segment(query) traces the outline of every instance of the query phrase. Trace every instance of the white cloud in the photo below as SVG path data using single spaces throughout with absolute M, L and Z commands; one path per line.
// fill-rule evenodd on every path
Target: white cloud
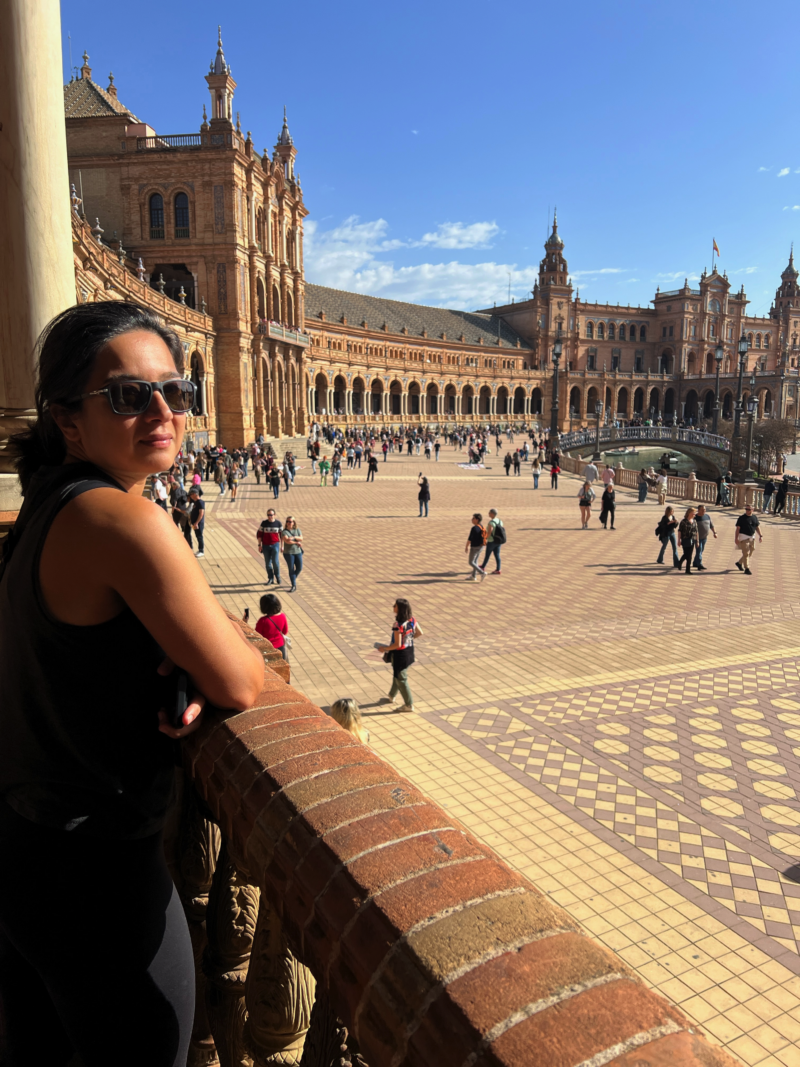
M 673 271 L 675 272 L 664 273 L 660 273 L 655 276 L 655 280 L 675 280 L 679 278 L 686 277 L 686 273 L 683 271 Z
M 784 167 L 778 172 L 777 177 L 782 177 L 787 175 L 791 172 L 789 167 Z
M 495 222 L 480 222 L 467 225 L 459 222 L 453 223 L 448 222 L 439 225 L 435 232 L 424 234 L 419 244 L 448 249 L 484 248 L 490 247 L 489 241 L 500 231 Z
M 758 172 L 766 172 L 770 170 L 772 168 L 761 166 L 758 168 Z
M 510 272 L 512 294 L 519 299 L 528 295 L 538 275 L 538 266 L 519 267 L 515 264 L 489 262 L 470 264 L 453 261 L 445 263 L 423 263 L 402 267 L 378 256 L 399 247 L 443 247 L 427 239 L 444 233 L 445 227 L 440 226 L 437 233 L 419 241 L 402 242 L 387 238 L 388 224 L 384 219 L 364 223 L 356 216 L 351 216 L 333 229 L 321 231 L 317 223 L 307 223 L 305 227 L 305 256 L 307 277 L 310 282 L 350 291 L 433 305 L 465 308 L 487 306 L 507 299 Z M 473 231 L 473 238 L 481 234 L 491 236 L 487 229 L 475 231 L 475 227 L 495 227 L 494 223 L 469 225 L 450 224 L 465 241 L 464 231 Z M 475 247 L 474 243 L 456 247 Z
M 749 267 L 745 268 L 740 268 L 730 273 L 734 275 L 739 274 L 752 274 L 757 272 L 758 268 L 754 267 Z
M 613 274 L 628 273 L 630 269 L 628 268 L 601 268 L 594 270 L 585 270 L 571 273 L 571 277 L 574 279 L 585 278 L 603 274 Z
M 784 211 L 789 210 L 797 211 L 800 210 L 800 205 L 788 206 L 788 205 L 783 208 Z
M 419 130 L 413 129 L 412 128 L 411 133 L 414 135 L 418 135 Z

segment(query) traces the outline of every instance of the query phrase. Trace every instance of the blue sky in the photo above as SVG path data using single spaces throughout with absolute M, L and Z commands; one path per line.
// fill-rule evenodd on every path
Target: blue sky
M 792 33 L 797 8 L 787 0 L 768 0 L 757 7 L 739 0 L 678 0 L 670 4 L 624 0 L 545 5 L 528 0 L 364 2 L 269 4 L 253 0 L 179 5 L 142 0 L 134 7 L 97 0 L 62 0 L 65 81 L 69 79 L 68 31 L 75 65 L 86 48 L 95 80 L 104 86 L 112 69 L 121 101 L 161 134 L 197 131 L 208 95 L 203 77 L 216 51 L 217 23 L 238 86 L 234 103 L 258 150 L 274 146 L 286 103 L 307 207 L 306 276 L 312 282 L 419 303 L 468 308 L 504 302 L 509 294 L 523 300 L 534 282 L 550 211 L 556 204 L 572 277 L 585 299 L 647 305 L 656 288 L 673 289 L 710 267 L 713 236 L 735 288 L 744 282 L 752 314 L 766 314 L 795 235 L 800 236 L 800 145 L 797 134 L 798 63 Z

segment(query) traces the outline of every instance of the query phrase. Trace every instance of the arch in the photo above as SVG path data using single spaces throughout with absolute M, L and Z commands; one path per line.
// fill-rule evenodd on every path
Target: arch
M 629 397 L 628 390 L 625 386 L 619 389 L 617 396 L 617 414 L 627 417 L 628 413 Z
M 664 401 L 664 416 L 671 418 L 675 415 L 675 392 L 673 388 L 669 388 L 665 390 Z
M 605 326 L 603 322 L 599 322 L 597 325 L 597 340 L 603 340 L 605 336 Z
M 181 191 L 176 194 L 174 200 L 174 212 L 175 234 L 176 239 L 190 238 L 189 200 L 188 195 Z
M 605 394 L 605 400 L 604 409 L 606 422 L 615 417 L 613 407 L 612 391 L 610 387 L 606 387 Z
M 185 305 L 195 308 L 195 284 L 194 277 L 185 263 L 156 263 L 153 268 L 150 278 L 150 288 L 157 288 L 160 283 L 159 279 L 163 276 L 164 284 L 164 294 L 174 301 L 181 301 L 181 296 L 180 292 L 183 288 Z
M 660 411 L 660 393 L 658 388 L 653 388 L 650 393 L 648 408 L 648 411 L 651 418 L 655 420 L 658 416 Z
M 762 417 L 765 418 L 772 414 L 772 396 L 771 391 L 769 388 L 762 390 L 760 408 Z
M 615 340 L 615 324 L 612 322 L 608 324 L 607 336 L 608 340 Z
M 347 387 L 346 380 L 343 375 L 337 374 L 334 379 L 333 384 L 333 412 L 336 414 L 346 414 L 346 393 Z
M 163 197 L 160 193 L 154 193 L 150 196 L 149 203 L 150 239 L 165 239 L 164 201 Z
M 513 415 L 525 415 L 525 391 L 523 387 L 519 386 L 514 390 L 513 399 Z
M 722 396 L 722 418 L 725 420 L 731 420 L 733 417 L 733 395 L 731 391 L 726 391 Z
M 586 338 L 590 339 L 594 339 L 594 324 L 591 322 L 586 322 Z
M 640 326 L 639 335 L 640 342 L 646 342 L 647 336 L 646 325 Z
M 704 395 L 702 408 L 703 414 L 703 418 L 708 419 L 713 417 L 713 413 L 715 397 L 714 390 L 708 389 Z
M 770 348 L 770 339 L 771 335 L 767 332 L 764 336 L 764 346 L 765 350 Z
M 257 299 L 258 317 L 263 320 L 266 319 L 266 301 L 264 285 L 262 280 L 259 276 L 257 279 Z
M 705 367 L 705 374 L 715 374 L 715 357 L 714 353 L 710 352 L 706 354 Z
M 749 349 L 753 347 L 753 335 L 752 333 L 748 333 L 747 337 L 748 347 Z
M 569 403 L 569 413 L 570 417 L 581 417 L 581 391 L 579 387 L 575 386 L 570 390 Z
M 419 383 L 415 381 L 409 385 L 408 393 L 409 397 L 409 414 L 414 415 L 420 415 L 420 410 L 421 388 Z
M 532 390 L 531 397 L 531 414 L 540 415 L 542 414 L 543 406 L 543 395 L 541 387 L 536 387 Z
M 472 386 L 468 384 L 463 387 L 462 394 L 462 414 L 466 415 L 470 415 L 474 414 L 473 408 L 474 406 L 474 390 Z
M 202 355 L 196 350 L 192 352 L 190 359 L 190 379 L 195 384 L 196 390 L 196 396 L 195 405 L 191 413 L 198 416 L 207 414 L 206 405 L 207 402 L 205 392 L 205 369 Z
M 698 415 L 698 395 L 696 390 L 692 389 L 688 391 L 684 405 L 684 418 L 688 420 L 696 420 Z
M 444 403 L 443 414 L 450 416 L 456 416 L 456 405 L 457 393 L 456 386 L 449 382 L 445 387 L 443 405 Z
M 364 396 L 366 388 L 363 377 L 357 376 L 353 380 L 352 384 L 351 403 L 351 410 L 354 415 L 364 416 Z
M 626 328 L 624 323 L 619 325 L 618 337 L 620 341 L 626 341 Z
M 438 415 L 438 402 L 439 390 L 436 383 L 431 382 L 427 385 L 426 392 L 426 414 L 431 415 Z
M 315 414 L 327 414 L 327 402 L 328 379 L 325 374 L 320 372 L 315 376 L 314 403 L 314 410 Z M 279 363 L 278 368 L 280 374 L 281 368 Z
M 281 309 L 281 303 L 279 290 L 276 284 L 273 284 L 272 289 L 272 320 L 276 322 L 282 322 Z
M 762 335 L 758 332 L 755 337 L 755 345 L 756 349 L 761 349 L 762 345 Z
M 659 359 L 659 365 L 660 373 L 665 374 L 672 374 L 673 354 L 671 350 L 668 349 L 663 351 Z
M 643 387 L 637 387 L 634 393 L 633 408 L 634 414 L 642 416 L 644 410 L 645 392 Z
M 490 414 L 491 406 L 491 390 L 489 386 L 484 385 L 480 389 L 478 400 L 478 415 L 486 415 Z
M 383 381 L 379 378 L 373 378 L 370 384 L 370 409 L 369 414 L 374 416 L 382 414 L 382 410 L 384 387 Z
M 695 374 L 697 371 L 697 358 L 695 352 L 690 352 L 687 357 L 687 373 L 691 374 Z
M 595 386 L 591 386 L 587 392 L 586 401 L 586 412 L 587 418 L 596 418 L 596 406 L 599 401 L 599 394 L 598 390 Z
M 508 389 L 504 386 L 500 386 L 497 391 L 496 406 L 496 415 L 508 415 Z
M 403 389 L 402 384 L 398 379 L 394 379 L 390 382 L 389 391 L 389 411 L 392 416 L 402 416 L 402 395 Z
M 295 324 L 294 319 L 293 300 L 291 292 L 287 292 L 286 297 L 286 305 L 284 321 L 287 326 L 293 327 Z

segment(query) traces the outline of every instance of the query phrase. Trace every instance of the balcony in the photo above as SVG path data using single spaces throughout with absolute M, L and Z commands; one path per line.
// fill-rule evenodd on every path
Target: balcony
M 210 132 L 169 135 L 158 135 L 146 137 L 137 137 L 136 151 L 148 151 L 197 150 L 205 148 L 229 147 L 243 149 L 244 143 L 242 138 L 233 130 L 222 132 Z
M 311 344 L 311 337 L 307 334 L 284 326 L 278 323 L 262 319 L 259 321 L 258 330 L 260 334 L 268 336 L 272 338 L 286 341 L 293 344 L 305 347 Z

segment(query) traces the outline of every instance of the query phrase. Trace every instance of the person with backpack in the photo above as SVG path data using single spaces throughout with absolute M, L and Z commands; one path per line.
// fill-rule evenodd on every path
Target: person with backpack
M 484 572 L 490 556 L 494 555 L 496 563 L 496 570 L 487 573 L 495 575 L 501 575 L 501 562 L 500 547 L 507 542 L 507 533 L 502 521 L 498 516 L 496 509 L 492 508 L 489 512 L 489 521 L 487 525 L 486 552 L 481 567 Z
M 412 615 L 409 601 L 398 597 L 393 606 L 395 621 L 392 628 L 392 643 L 388 645 L 377 645 L 378 651 L 382 652 L 386 661 L 392 663 L 393 681 L 388 697 L 382 699 L 381 703 L 393 703 L 398 692 L 405 703 L 396 710 L 402 712 L 414 712 L 413 698 L 408 681 L 407 670 L 415 662 L 414 639 L 423 635 L 423 631 Z
M 591 517 L 591 507 L 595 497 L 595 493 L 590 483 L 586 480 L 576 496 L 578 496 L 581 515 L 582 529 L 588 529 L 588 523 Z
M 486 571 L 478 562 L 481 551 L 487 543 L 487 532 L 482 523 L 482 516 L 479 512 L 472 515 L 472 524 L 468 534 L 465 551 L 468 555 L 468 562 L 473 574 L 466 580 L 476 582 L 486 577 Z

